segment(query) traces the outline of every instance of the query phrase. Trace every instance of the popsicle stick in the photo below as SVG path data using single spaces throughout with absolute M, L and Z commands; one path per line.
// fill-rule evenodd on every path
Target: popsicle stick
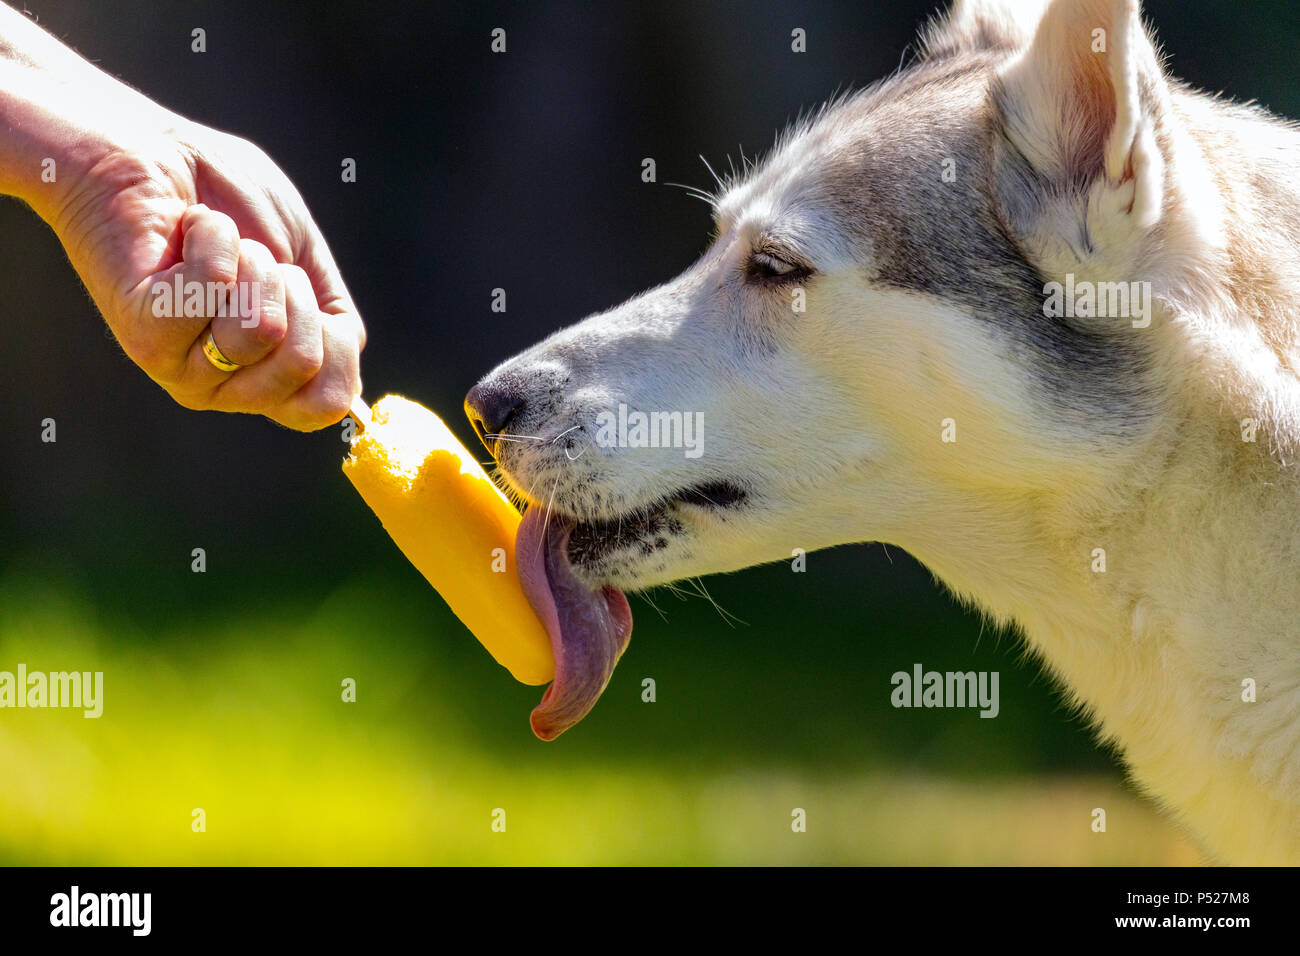
M 371 411 L 359 394 L 352 402 L 350 406 L 349 413 L 354 423 L 356 432 L 364 432 L 367 424 L 371 421 Z

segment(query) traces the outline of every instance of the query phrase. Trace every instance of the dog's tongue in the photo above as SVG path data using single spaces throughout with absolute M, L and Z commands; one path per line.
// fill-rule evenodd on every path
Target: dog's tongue
M 515 545 L 516 565 L 525 594 L 550 635 L 555 661 L 555 677 L 529 719 L 536 736 L 549 742 L 582 719 L 595 706 L 631 636 L 632 620 L 629 604 L 621 591 L 608 586 L 598 592 L 589 590 L 577 579 L 567 558 L 567 544 L 573 522 L 533 505 L 526 512 L 517 533 Z

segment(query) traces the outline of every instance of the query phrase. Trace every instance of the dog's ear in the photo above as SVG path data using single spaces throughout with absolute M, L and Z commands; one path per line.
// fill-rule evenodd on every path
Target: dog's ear
M 1017 162 L 1032 172 L 1040 194 L 1073 195 L 1085 200 L 1084 215 L 1124 216 L 1130 229 L 1142 233 L 1160 219 L 1164 189 L 1164 164 L 1156 136 L 1169 115 L 1168 88 L 1157 53 L 1142 24 L 1138 0 L 1053 0 L 1038 22 L 1031 42 L 1001 70 L 996 94 L 1003 130 Z
M 926 59 L 939 59 L 957 54 L 990 51 L 1015 52 L 1027 46 L 1049 0 L 956 0 L 947 12 L 922 31 L 922 43 Z

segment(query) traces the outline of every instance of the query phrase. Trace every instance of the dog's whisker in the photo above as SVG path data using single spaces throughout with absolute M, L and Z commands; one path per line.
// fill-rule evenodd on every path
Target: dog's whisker
M 723 608 L 710 594 L 699 577 L 690 579 L 695 586 L 699 595 L 710 603 L 728 625 L 734 628 L 737 623 L 748 626 L 747 622 Z
M 646 591 L 642 591 L 637 595 L 644 601 L 659 615 L 662 620 L 667 621 L 667 617 L 659 607 L 654 602 Z
M 526 441 L 547 442 L 547 440 L 539 436 L 513 435 L 507 435 L 503 433 L 485 434 L 483 439 L 492 439 L 498 441 L 514 441 L 521 442 Z
M 530 485 L 525 495 L 521 499 L 521 503 L 537 500 L 533 496 L 533 492 L 536 486 L 538 478 L 534 480 Z
M 565 449 L 566 458 L 571 462 L 578 460 L 590 448 L 592 443 L 588 442 L 576 456 L 569 454 L 569 449 Z
M 666 583 L 664 586 L 672 595 L 682 602 L 687 601 L 691 595 L 682 589 L 671 583 Z
M 723 181 L 714 170 L 705 157 L 701 153 L 699 157 L 717 184 L 720 191 L 726 189 Z
M 697 489 L 695 489 L 690 493 L 694 497 L 701 498 L 716 508 L 722 507 L 715 501 Z
M 685 190 L 689 196 L 703 201 L 712 208 L 717 209 L 718 199 L 716 194 L 690 185 L 672 182 L 666 182 L 665 185 L 673 186 Z
M 559 481 L 559 477 L 557 476 L 546 508 L 546 512 L 542 534 L 539 539 L 538 548 L 539 554 L 546 540 L 547 533 L 552 513 L 551 508 L 552 508 Z
M 581 428 L 581 424 L 576 424 L 561 432 L 549 441 L 548 444 L 554 444 L 566 435 L 573 431 Z

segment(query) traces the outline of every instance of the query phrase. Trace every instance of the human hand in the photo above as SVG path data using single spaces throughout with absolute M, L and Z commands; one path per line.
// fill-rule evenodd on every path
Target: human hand
M 360 391 L 359 357 L 366 340 L 363 326 L 326 243 L 293 184 L 266 154 L 248 141 L 187 121 L 94 67 L 15 10 L 0 3 L 0 155 L 0 192 L 24 198 L 55 231 L 95 302 L 129 357 L 187 408 L 259 413 L 296 430 L 314 430 L 341 420 Z M 223 372 L 204 355 L 209 329 L 220 356 L 240 367 Z M 246 308 L 238 315 L 225 306 L 229 294 Z M 189 298 L 190 288 L 217 293 Z
M 361 389 L 359 359 L 365 343 L 364 328 L 326 244 L 296 189 L 264 152 L 245 140 L 182 121 L 132 142 L 117 145 L 66 183 L 50 219 L 72 262 L 126 353 L 179 403 L 188 408 L 258 413 L 296 430 L 314 430 L 340 421 Z M 221 371 L 203 355 L 209 328 L 221 355 L 241 368 Z

